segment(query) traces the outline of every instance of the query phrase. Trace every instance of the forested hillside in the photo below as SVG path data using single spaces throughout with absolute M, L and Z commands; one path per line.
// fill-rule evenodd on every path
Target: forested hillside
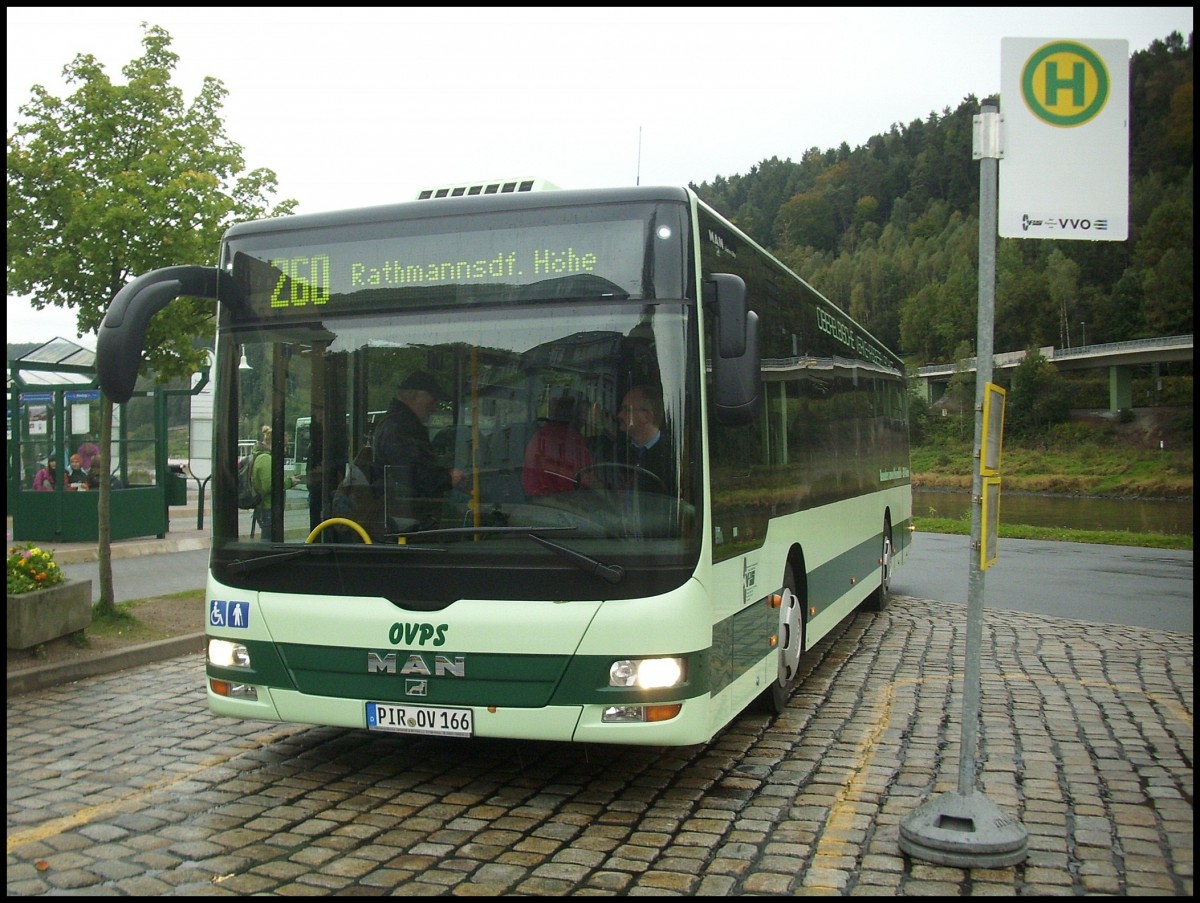
M 957 108 L 892 128 L 857 148 L 808 149 L 799 162 L 771 156 L 746 172 L 693 186 L 699 194 L 894 349 L 920 363 L 951 361 L 963 342 L 973 345 L 976 334 L 979 163 L 972 160 L 972 117 L 980 112 L 980 100 L 968 95 Z M 1130 238 L 1123 242 L 1000 239 L 997 250 L 995 347 L 998 352 L 1050 345 L 1065 347 L 1193 332 L 1193 42 L 1176 33 L 1131 55 Z

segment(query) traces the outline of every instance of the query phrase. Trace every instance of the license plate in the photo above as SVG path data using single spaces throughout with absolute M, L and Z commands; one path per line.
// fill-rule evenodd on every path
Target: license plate
M 371 730 L 424 735 L 432 735 L 469 738 L 473 735 L 473 712 L 469 709 L 448 708 L 410 705 L 399 705 L 368 702 L 366 706 L 367 727 Z

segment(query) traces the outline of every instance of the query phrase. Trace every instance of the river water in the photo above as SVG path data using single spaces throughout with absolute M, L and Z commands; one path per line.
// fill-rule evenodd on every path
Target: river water
M 1194 531 L 1193 501 L 1094 498 L 1024 493 L 1007 493 L 1001 492 L 1000 521 L 1008 524 L 1069 529 L 1117 531 L 1187 535 Z M 913 490 L 913 512 L 915 517 L 970 518 L 970 493 L 929 490 Z

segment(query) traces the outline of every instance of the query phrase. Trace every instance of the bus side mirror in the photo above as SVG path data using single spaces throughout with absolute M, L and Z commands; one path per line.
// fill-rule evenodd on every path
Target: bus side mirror
M 711 276 L 713 288 L 712 292 L 718 330 L 716 346 L 720 357 L 727 359 L 744 355 L 746 348 L 746 296 L 744 280 L 735 275 L 718 273 Z
M 759 404 L 760 362 L 758 315 L 747 308 L 745 282 L 737 275 L 716 273 L 705 284 L 705 303 L 714 310 L 715 333 L 712 344 L 714 352 L 712 361 L 713 379 L 712 384 L 714 409 L 718 421 L 727 426 L 737 426 L 752 423 L 756 418 Z
M 219 283 L 224 275 L 214 267 L 192 266 L 172 266 L 146 273 L 121 288 L 114 297 L 97 333 L 96 367 L 99 385 L 107 397 L 115 403 L 125 403 L 133 394 L 144 348 L 146 330 L 152 316 L 176 298 L 184 295 L 216 300 Z

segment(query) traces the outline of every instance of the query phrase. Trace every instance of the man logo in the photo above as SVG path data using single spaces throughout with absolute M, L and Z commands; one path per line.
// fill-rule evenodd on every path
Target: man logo
M 451 658 L 446 655 L 434 655 L 432 668 L 421 654 L 413 653 L 409 654 L 403 665 L 399 666 L 396 652 L 381 655 L 375 652 L 367 652 L 366 673 L 378 673 L 443 677 L 465 677 L 465 659 L 462 655 Z

